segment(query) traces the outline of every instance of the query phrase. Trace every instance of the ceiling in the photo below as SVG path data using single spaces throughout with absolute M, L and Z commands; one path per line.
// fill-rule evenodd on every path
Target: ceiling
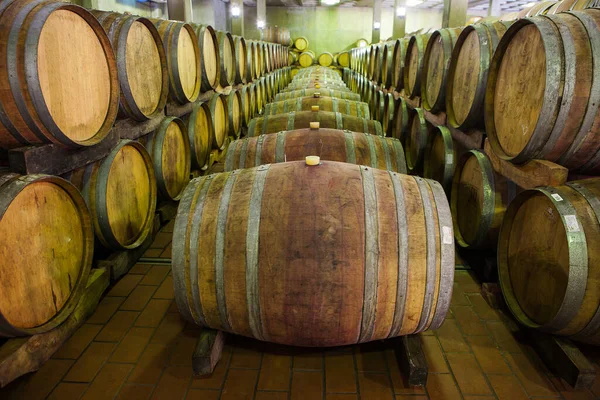
M 300 7 L 312 7 L 321 6 L 321 0 L 266 0 L 267 6 Z M 519 11 L 532 0 L 500 0 L 500 7 L 503 13 Z M 341 4 L 334 7 L 373 7 L 373 0 L 341 0 Z M 428 9 L 443 9 L 443 0 L 425 0 L 413 8 Z M 469 10 L 484 11 L 488 9 L 489 5 L 489 0 L 469 0 Z M 393 8 L 395 4 L 395 0 L 382 0 L 382 7 L 387 8 Z M 256 0 L 244 0 L 244 4 L 251 6 L 256 6 Z

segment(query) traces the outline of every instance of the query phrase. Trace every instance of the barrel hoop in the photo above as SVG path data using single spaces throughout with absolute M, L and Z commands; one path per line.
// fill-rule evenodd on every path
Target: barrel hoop
M 334 112 L 338 112 L 338 100 L 335 98 L 333 98 L 331 99 L 332 103 L 332 111 Z
M 394 149 L 396 157 L 396 171 L 403 174 L 407 174 L 406 167 L 406 163 L 405 159 L 404 152 L 401 142 L 397 139 L 393 138 L 385 138 L 385 140 L 390 140 Z
M 402 323 L 404 316 L 408 286 L 408 229 L 404 196 L 402 184 L 398 173 L 388 171 L 394 191 L 397 215 L 398 243 L 398 270 L 396 304 L 391 329 L 388 337 L 394 337 L 398 336 L 402 327 Z
M 382 142 L 385 157 L 386 167 L 387 170 L 392 170 L 391 160 L 390 153 L 390 149 L 387 142 L 386 138 L 380 138 L 381 144 Z
M 267 103 L 269 104 L 265 105 L 264 112 L 264 116 L 269 115 L 271 114 L 271 110 L 273 105 L 272 103 Z
M 508 306 L 514 316 L 525 326 L 551 332 L 563 329 L 577 313 L 583 301 L 588 275 L 588 259 L 585 233 L 583 231 L 575 209 L 567 199 L 561 196 L 555 188 L 547 187 L 543 188 L 537 188 L 520 193 L 510 204 L 506 211 L 499 237 L 498 254 L 498 274 L 504 296 Z M 566 233 L 569 257 L 569 269 L 565 294 L 563 301 L 558 311 L 552 320 L 542 325 L 538 324 L 529 318 L 522 310 L 514 294 L 508 268 L 508 258 L 505 247 L 511 231 L 514 218 L 520 206 L 530 195 L 534 190 L 545 195 L 558 211 Z
M 297 97 L 296 103 L 296 107 L 295 111 L 301 111 L 302 109 L 302 99 L 304 98 L 300 97 L 298 99 Z
M 287 126 L 287 130 L 294 130 L 295 118 L 295 112 L 290 112 L 288 115 Z M 264 131 L 263 133 L 265 133 Z
M 249 141 L 248 140 L 244 140 L 240 153 L 238 165 L 238 168 L 241 169 L 246 168 L 247 149 L 249 145 Z
M 375 180 L 372 169 L 364 166 L 360 166 L 364 196 L 365 220 L 365 265 L 364 288 L 363 309 L 359 342 L 366 342 L 371 340 L 374 334 L 377 299 L 378 256 L 379 251 L 378 240 L 377 199 Z
M 286 161 L 285 156 L 285 145 L 286 131 L 281 131 L 277 133 L 276 143 L 275 162 L 278 162 L 276 163 L 284 162 Z
M 265 115 L 264 117 L 263 115 L 262 128 L 261 134 L 265 134 L 267 130 L 268 120 L 268 116 Z
M 427 324 L 432 307 L 436 278 L 436 268 L 437 252 L 435 236 L 435 223 L 433 213 L 433 206 L 429 194 L 428 185 L 422 178 L 414 177 L 419 189 L 423 205 L 425 219 L 427 256 L 426 261 L 426 269 L 425 292 L 422 311 L 418 325 L 415 332 L 416 333 L 423 331 Z
M 566 185 L 577 191 L 582 196 L 585 198 L 594 212 L 598 223 L 600 223 L 600 199 L 586 187 L 576 182 L 567 182 Z M 597 334 L 598 330 L 600 330 L 600 306 L 596 311 L 594 315 L 583 329 L 572 336 L 575 339 L 584 339 Z
M 236 180 L 236 171 L 232 171 L 226 178 L 223 190 L 221 195 L 217 217 L 216 226 L 214 263 L 215 267 L 215 286 L 217 305 L 220 317 L 222 327 L 228 331 L 233 331 L 229 322 L 225 294 L 225 288 L 224 269 L 226 224 L 227 220 L 232 190 Z
M 261 323 L 261 314 L 260 307 L 258 265 L 259 240 L 262 199 L 265 182 L 270 165 L 266 164 L 258 167 L 253 184 L 249 206 L 248 222 L 246 240 L 246 292 L 248 308 L 249 324 L 252 332 L 255 338 L 261 340 L 265 340 Z
M 354 136 L 352 132 L 348 130 L 344 130 L 346 149 L 346 161 L 349 163 L 356 164 L 356 151 L 355 147 Z
M 199 289 L 198 252 L 198 245 L 199 241 L 200 227 L 203 215 L 205 199 L 212 180 L 215 175 L 208 175 L 203 181 L 203 185 L 198 195 L 198 200 L 194 203 L 196 208 L 192 210 L 193 214 L 191 222 L 189 224 L 189 234 L 185 236 L 189 238 L 189 242 L 185 242 L 185 247 L 189 249 L 189 279 L 186 279 L 190 284 L 192 296 L 192 306 L 190 309 L 195 320 L 199 321 L 200 325 L 207 326 L 202 306 Z
M 122 98 L 126 99 L 127 112 L 130 113 L 133 118 L 137 120 L 143 121 L 148 119 L 139 108 L 133 96 L 127 76 L 126 66 L 124 60 L 126 60 L 126 44 L 128 35 L 131 27 L 136 20 L 136 17 L 126 17 L 124 24 L 115 23 L 111 24 L 111 28 L 117 25 L 121 25 L 119 29 L 117 45 L 115 49 L 116 58 L 118 65 L 123 64 L 122 68 L 118 68 L 117 72 L 119 77 L 120 88 L 122 92 Z
M 257 140 L 256 146 L 254 166 L 258 166 L 262 164 L 262 148 L 264 140 L 266 137 L 266 135 L 260 135 Z
M 377 154 L 374 142 L 372 135 L 366 134 L 366 137 L 369 149 L 370 159 L 370 166 L 373 168 L 377 168 L 378 164 L 378 161 Z
M 368 122 L 367 122 L 368 120 L 363 118 L 362 120 L 363 124 L 363 132 L 367 134 L 371 134 L 370 133 L 368 126 Z
M 455 266 L 454 245 L 452 226 L 452 217 L 445 192 L 441 184 L 432 180 L 426 180 L 432 191 L 438 218 L 440 233 L 440 269 L 439 286 L 437 302 L 434 312 L 433 318 L 428 328 L 433 329 L 438 329 L 443 323 L 449 307 L 452 296 Z
M 234 156 L 238 147 L 240 143 L 240 139 L 234 141 L 229 145 L 226 157 L 225 167 L 225 171 L 229 171 L 233 170 L 233 164 Z M 245 142 L 249 141 L 246 138 Z M 243 147 L 243 142 L 242 145 Z
M 338 112 L 335 113 L 336 123 L 336 129 L 344 129 L 344 125 L 343 118 L 342 114 Z

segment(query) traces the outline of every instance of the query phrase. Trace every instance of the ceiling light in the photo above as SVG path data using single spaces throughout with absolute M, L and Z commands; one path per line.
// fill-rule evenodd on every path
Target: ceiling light
M 396 16 L 398 17 L 402 17 L 406 15 L 406 8 L 404 7 L 398 7 L 396 10 Z
M 265 22 L 261 20 L 257 20 L 257 25 L 258 29 L 263 29 L 265 26 Z
M 237 5 L 233 5 L 231 8 L 231 15 L 234 17 L 239 17 L 241 12 L 240 7 Z
M 528 3 L 523 5 L 522 8 L 527 8 L 532 7 L 538 3 L 534 2 L 530 2 Z
M 413 7 L 423 3 L 423 0 L 407 0 L 406 2 L 406 6 L 411 7 Z
M 322 0 L 322 3 L 326 5 L 335 5 L 340 3 L 340 0 Z
M 376 30 L 380 29 L 381 25 L 381 23 L 379 22 L 374 22 L 373 27 Z

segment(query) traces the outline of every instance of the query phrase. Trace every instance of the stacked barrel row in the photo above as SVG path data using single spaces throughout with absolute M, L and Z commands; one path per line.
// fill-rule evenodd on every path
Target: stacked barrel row
M 454 252 L 450 210 L 442 187 L 437 182 L 407 175 L 403 149 L 399 140 L 386 137 L 380 123 L 372 119 L 368 105 L 347 88 L 337 73 L 324 66 L 301 69 L 293 80 L 264 107 L 264 113 L 250 121 L 246 137 L 230 143 L 226 154 L 224 172 L 194 179 L 183 194 L 174 229 L 172 266 L 176 300 L 180 311 L 190 322 L 266 341 L 299 346 L 335 346 L 363 342 L 410 334 L 441 326 L 448 309 L 453 284 Z
M 317 56 L 314 51 L 309 49 L 309 41 L 304 37 L 299 37 L 292 41 L 292 45 L 288 50 L 289 65 L 296 65 L 303 69 L 311 66 L 317 64 L 323 67 L 328 67 L 335 69 L 338 67 L 344 68 L 349 67 L 350 59 L 349 52 L 345 51 L 335 53 L 327 52 L 323 52 Z M 295 74 L 298 69 L 295 67 L 293 74 Z
M 203 26 L 173 21 L 148 19 L 132 15 L 88 10 L 70 3 L 33 0 L 7 0 L 0 4 L 0 47 L 0 158 L 11 152 L 30 151 L 25 146 L 36 146 L 49 154 L 66 154 L 65 158 L 47 159 L 41 169 L 60 170 L 61 176 L 37 175 L 20 176 L 7 169 L 0 169 L 0 245 L 4 259 L 0 267 L 2 298 L 0 302 L 0 336 L 15 336 L 45 332 L 58 326 L 70 315 L 85 289 L 95 247 L 104 257 L 111 251 L 135 249 L 148 241 L 154 227 L 156 200 L 178 201 L 190 178 L 190 169 L 205 169 L 207 156 L 213 148 L 225 149 L 230 137 L 239 137 L 242 129 L 258 110 L 256 104 L 264 104 L 288 83 L 287 48 L 278 44 L 249 41 Z M 176 112 L 181 118 L 165 114 L 186 104 L 188 112 Z M 143 137 L 138 132 L 148 132 L 146 126 L 156 127 Z M 65 159 L 79 164 L 65 166 Z M 1 158 L 0 167 L 9 164 Z M 121 140 L 120 133 L 130 138 Z
M 594 248 L 600 225 L 598 178 L 568 183 L 564 186 L 524 190 L 496 170 L 497 159 L 519 164 L 535 159 L 552 161 L 578 173 L 597 175 L 600 163 L 599 105 L 596 92 L 598 44 L 600 33 L 600 10 L 585 7 L 582 2 L 564 2 L 553 3 L 545 2 L 516 21 L 487 22 L 460 28 L 438 30 L 429 36 L 415 36 L 397 41 L 391 54 L 392 65 L 399 52 L 404 53 L 401 73 L 387 73 L 384 58 L 390 54 L 383 46 L 352 50 L 351 70 L 343 72 L 348 83 L 378 110 L 384 90 L 396 91 L 396 123 L 389 134 L 402 138 L 409 171 L 442 182 L 451 200 L 455 238 L 462 247 L 497 252 L 498 272 L 505 297 L 515 317 L 525 325 L 593 343 L 600 343 L 600 295 L 590 287 L 596 286 L 598 250 Z M 494 161 L 480 149 L 467 150 L 452 139 L 452 128 L 469 135 L 475 128 L 486 133 Z M 427 112 L 443 121 L 445 116 L 447 126 L 433 126 L 427 122 Z M 407 106 L 407 101 L 420 107 Z

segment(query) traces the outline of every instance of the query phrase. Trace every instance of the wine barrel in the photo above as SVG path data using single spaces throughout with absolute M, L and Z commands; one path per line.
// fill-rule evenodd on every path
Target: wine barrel
M 22 1 L 4 1 L 0 5 L 0 86 L 0 148 L 8 149 L 32 145 L 55 143 L 65 147 L 91 146 L 101 142 L 111 129 L 118 113 L 120 91 L 117 66 L 109 39 L 101 25 L 92 14 L 85 9 L 73 4 L 38 0 Z
M 321 53 L 317 59 L 318 64 L 324 67 L 328 67 L 332 65 L 333 63 L 333 56 L 332 54 L 328 52 L 323 52 L 325 53 Z
M 90 211 L 96 237 L 101 244 L 107 248 L 117 250 L 138 248 L 143 242 L 153 229 L 157 195 L 157 185 L 151 158 L 141 143 L 126 140 L 122 140 L 111 152 L 106 158 L 70 172 L 66 176 L 81 192 Z
M 380 122 L 382 122 L 382 117 L 384 105 L 384 96 L 383 91 L 379 90 L 377 90 L 376 89 L 374 98 L 372 102 L 373 106 L 372 107 L 372 114 L 374 119 Z
M 382 128 L 386 136 L 392 136 L 392 130 L 394 117 L 395 105 L 394 95 L 392 93 L 388 93 L 383 96 L 384 103 L 381 116 L 381 120 Z
M 254 40 L 253 45 L 253 52 L 252 57 L 253 55 L 254 75 L 254 80 L 258 78 L 263 75 L 262 74 L 261 63 L 262 63 L 261 52 L 260 43 Z
M 595 178 L 580 181 L 568 182 L 565 186 L 536 188 L 522 192 L 513 200 L 506 211 L 499 238 L 498 251 L 498 271 L 502 290 L 510 310 L 520 323 L 530 327 L 598 345 L 600 340 L 598 309 L 600 305 L 600 294 L 597 282 L 600 278 L 600 272 L 596 261 L 600 243 L 600 235 L 598 199 L 600 193 L 599 180 Z
M 344 67 L 346 68 L 350 66 L 350 57 L 348 52 L 346 51 L 342 52 L 340 52 L 337 57 L 337 63 L 340 67 Z
M 369 107 L 366 103 L 340 99 L 329 97 L 300 97 L 293 99 L 270 103 L 265 106 L 264 115 L 282 114 L 292 111 L 311 111 L 315 106 L 317 111 L 326 111 L 339 112 L 347 115 L 370 119 Z
M 405 148 L 407 165 L 408 170 L 412 172 L 420 171 L 423 163 L 423 160 L 426 144 L 428 140 L 428 128 L 422 108 L 416 108 L 409 111 L 409 119 L 407 123 L 407 131 L 405 136 L 405 140 L 403 144 Z
M 492 148 L 499 157 L 518 163 L 534 158 L 545 159 L 556 162 L 570 169 L 594 174 L 600 171 L 600 113 L 597 106 L 600 101 L 600 77 L 596 72 L 596 61 L 600 55 L 600 44 L 597 39 L 600 26 L 600 10 L 591 9 L 557 15 L 520 20 L 511 27 L 501 41 L 491 65 L 486 98 L 486 124 Z M 526 74 L 530 69 L 518 68 L 510 58 L 516 50 L 530 58 L 529 65 L 544 67 L 536 74 Z M 502 116 L 507 106 L 511 109 L 511 119 Z M 519 91 L 503 86 L 519 82 Z M 566 68 L 552 68 L 546 66 L 558 63 Z
M 405 100 L 401 97 L 396 98 L 394 114 L 392 129 L 392 137 L 399 139 L 404 145 L 405 138 L 408 127 L 409 120 L 408 109 Z
M 454 270 L 454 250 L 449 209 L 442 187 L 436 182 L 368 167 L 323 160 L 318 166 L 308 166 L 301 160 L 217 174 L 193 180 L 183 196 L 174 228 L 173 247 L 173 277 L 177 305 L 184 318 L 199 325 L 285 345 L 318 347 L 347 345 L 414 333 L 439 327 L 447 314 L 451 296 Z
M 424 53 L 421 92 L 422 107 L 426 110 L 435 113 L 445 110 L 445 102 L 448 72 L 453 48 L 458 36 L 462 30 L 462 28 L 448 28 L 437 30 L 431 35 Z
M 310 66 L 313 65 L 314 61 L 314 56 L 311 54 L 307 52 L 302 52 L 298 57 L 298 63 L 301 67 L 305 67 L 305 68 Z
M 219 83 L 223 87 L 235 85 L 236 69 L 235 44 L 232 36 L 229 32 L 217 31 L 216 33 L 219 46 L 220 66 L 220 79 Z
M 283 90 L 280 92 L 287 92 L 299 90 L 304 89 L 327 89 L 340 91 L 347 92 L 352 92 L 342 83 L 334 83 L 330 81 L 326 83 L 319 81 L 311 81 L 313 82 L 301 83 L 295 83 L 293 82 L 289 85 Z
M 240 90 L 241 105 L 242 117 L 242 126 L 246 128 L 248 124 L 253 117 L 254 116 L 252 90 L 249 85 L 244 85 Z
M 304 37 L 299 37 L 294 40 L 294 47 L 300 51 L 302 52 L 308 49 L 309 44 L 308 40 Z
M 157 184 L 158 193 L 163 200 L 170 201 L 175 201 L 179 200 L 190 179 L 191 159 L 190 142 L 188 135 L 187 128 L 183 121 L 175 117 L 166 117 L 154 132 L 139 139 L 144 145 L 148 152 L 152 160 Z
M 94 247 L 93 229 L 89 213 L 83 198 L 74 186 L 62 178 L 44 175 L 32 175 L 0 174 L 0 250 L 2 257 L 0 272 L 0 336 L 22 336 L 43 333 L 56 328 L 68 318 L 80 300 L 88 281 Z
M 427 44 L 431 35 L 429 34 L 416 34 L 418 35 L 411 36 L 407 45 L 404 66 L 403 88 L 404 88 L 406 94 L 411 98 L 421 95 L 421 81 L 424 74 L 424 61 L 424 55 Z
M 256 72 L 257 74 L 256 60 L 256 56 L 255 41 L 246 40 L 247 50 L 248 68 L 247 77 L 247 81 L 250 82 L 254 81 L 257 77 Z
M 288 50 L 288 65 L 292 65 L 296 64 L 298 56 L 298 54 L 290 50 L 289 52 Z
M 388 89 L 392 87 L 393 61 L 393 43 L 388 42 L 383 44 L 381 54 L 381 65 L 380 82 L 384 88 Z
M 261 90 L 260 89 L 261 100 L 263 107 L 267 104 L 267 82 L 264 76 L 258 80 L 258 85 L 260 86 Z
M 442 186 L 447 194 L 450 195 L 457 159 L 457 154 L 450 131 L 444 126 L 435 126 L 429 133 L 425 151 L 424 160 L 423 177 L 438 181 Z
M 298 89 L 293 91 L 285 92 L 286 91 L 281 92 L 275 96 L 274 101 L 280 101 L 302 97 L 313 96 L 317 95 L 323 97 L 334 97 L 340 99 L 350 100 L 355 101 L 361 101 L 361 98 L 359 94 L 350 92 L 335 90 L 325 88 L 317 89 L 314 88 L 310 89 Z
M 247 82 L 248 60 L 247 51 L 247 47 L 246 42 L 244 38 L 240 36 L 233 36 L 234 42 L 235 53 L 236 67 L 235 84 L 244 84 Z
M 250 137 L 262 134 L 273 133 L 283 130 L 291 130 L 305 128 L 309 128 L 310 122 L 319 122 L 321 128 L 325 128 L 338 129 L 369 133 L 380 136 L 384 136 L 381 125 L 378 121 L 350 116 L 340 113 L 320 111 L 315 112 L 309 111 L 298 111 L 285 114 L 279 114 L 255 118 L 250 123 L 248 129 L 248 136 Z
M 256 107 L 255 112 L 255 114 L 261 114 L 263 110 L 264 105 L 263 98 L 263 90 L 261 82 L 257 80 L 254 85 L 254 103 Z
M 281 131 L 276 134 L 245 138 L 232 142 L 229 147 L 225 163 L 225 171 L 242 168 L 248 168 L 271 163 L 302 160 L 307 156 L 318 154 L 322 160 L 346 162 L 402 173 L 406 173 L 406 165 L 402 145 L 397 139 L 380 137 L 366 133 L 327 129 L 312 130 L 308 129 L 300 129 L 291 131 Z
M 200 93 L 202 76 L 201 67 L 201 56 L 197 37 L 195 31 L 189 24 L 176 21 L 163 20 L 159 19 L 151 19 L 162 38 L 164 48 L 167 58 L 167 66 L 170 86 L 169 93 L 171 99 L 181 104 L 185 104 L 196 101 Z
M 201 56 L 201 90 L 204 92 L 214 89 L 218 86 L 220 79 L 220 61 L 219 44 L 215 30 L 209 25 L 198 25 L 194 24 L 192 25 L 197 36 L 200 54 Z
M 208 102 L 214 132 L 213 143 L 212 145 L 213 149 L 223 150 L 225 146 L 227 137 L 229 133 L 229 119 L 227 101 L 226 96 L 221 94 L 215 93 Z
M 129 118 L 139 121 L 145 121 L 162 112 L 166 104 L 169 88 L 168 76 L 166 66 L 167 62 L 161 38 L 155 26 L 146 18 L 109 12 L 92 11 L 109 36 L 115 53 L 121 90 L 119 111 L 122 118 Z
M 227 110 L 229 131 L 229 135 L 235 138 L 239 138 L 241 132 L 243 113 L 242 106 L 242 102 L 241 98 L 240 91 L 233 89 L 226 97 Z
M 455 240 L 461 246 L 467 248 L 479 248 L 492 249 L 496 248 L 500 228 L 507 206 L 516 194 L 516 187 L 514 183 L 494 171 L 491 163 L 486 154 L 478 150 L 471 150 L 463 155 L 457 163 L 452 184 L 451 203 L 454 226 Z
M 447 123 L 454 128 L 466 129 L 483 126 L 483 114 L 484 98 L 488 76 L 490 62 L 500 39 L 504 34 L 507 28 L 512 23 L 497 21 L 493 23 L 476 24 L 465 27 L 457 39 L 452 54 L 447 78 L 446 103 Z
M 210 108 L 207 102 L 196 102 L 191 113 L 185 117 L 189 139 L 192 165 L 195 169 L 204 170 L 207 168 L 213 144 L 215 135 Z

